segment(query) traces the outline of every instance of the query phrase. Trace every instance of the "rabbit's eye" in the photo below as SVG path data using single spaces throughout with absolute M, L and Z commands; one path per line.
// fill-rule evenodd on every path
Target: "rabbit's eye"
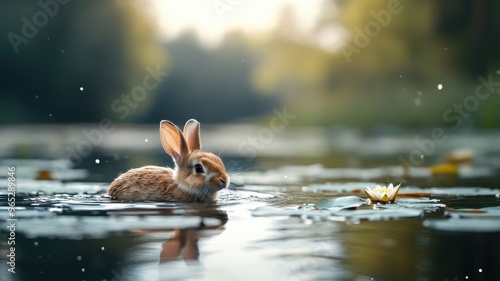
M 195 167 L 195 172 L 198 173 L 204 173 L 203 166 L 200 164 L 195 164 L 194 169 Z

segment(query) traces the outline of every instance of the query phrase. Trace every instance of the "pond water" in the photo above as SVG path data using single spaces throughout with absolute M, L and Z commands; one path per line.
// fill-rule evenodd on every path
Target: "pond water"
M 273 136 L 272 141 L 244 148 L 249 137 L 259 135 L 258 127 L 240 127 L 241 132 L 235 133 L 235 127 L 209 127 L 201 132 L 204 148 L 221 154 L 234 182 L 242 184 L 234 190 L 222 190 L 218 204 L 206 205 L 171 202 L 117 202 L 105 195 L 110 181 L 121 171 L 146 164 L 171 165 L 167 156 L 162 153 L 155 128 L 122 128 L 106 138 L 80 159 L 68 154 L 68 146 L 77 148 L 82 139 L 66 137 L 80 134 L 84 128 L 76 127 L 41 129 L 37 139 L 25 138 L 32 129 L 7 128 L 11 137 L 2 144 L 0 166 L 0 237 L 0 280 L 371 280 L 500 280 L 500 133 L 492 131 L 448 134 L 449 140 L 429 151 L 420 147 L 413 132 L 382 129 L 383 133 L 363 132 L 344 128 L 288 130 Z M 402 182 L 402 187 L 394 204 L 370 204 L 363 188 Z M 402 167 L 398 156 L 408 157 L 412 151 L 419 151 L 425 161 L 417 165 Z M 8 179 L 13 176 L 16 183 L 15 210 L 9 209 Z M 15 174 L 8 175 L 8 167 L 15 167 Z M 420 140 L 426 140 L 423 130 Z M 231 136 L 221 140 L 220 135 Z M 15 266 L 15 273 L 8 272 Z

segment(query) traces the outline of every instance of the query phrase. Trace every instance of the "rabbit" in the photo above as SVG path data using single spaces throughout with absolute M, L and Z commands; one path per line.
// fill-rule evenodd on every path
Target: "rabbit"
M 221 159 L 216 155 L 201 150 L 200 133 L 200 122 L 190 118 L 185 125 L 183 132 L 172 122 L 164 120 L 160 121 L 160 137 L 163 150 L 173 158 L 175 165 L 175 169 L 157 166 L 148 166 L 132 169 L 118 176 L 109 187 L 108 194 L 114 198 L 120 200 L 135 201 L 139 200 L 196 202 L 202 203 L 215 202 L 218 198 L 218 191 L 230 186 L 230 178 Z

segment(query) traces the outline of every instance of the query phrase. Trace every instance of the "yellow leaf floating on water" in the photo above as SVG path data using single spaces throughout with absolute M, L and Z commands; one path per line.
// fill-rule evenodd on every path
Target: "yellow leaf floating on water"
M 51 171 L 47 170 L 39 170 L 36 177 L 37 180 L 53 180 L 53 175 Z
M 458 166 L 454 164 L 450 164 L 446 163 L 444 164 L 440 164 L 432 166 L 431 169 L 432 174 L 436 176 L 437 175 L 457 176 L 459 172 Z

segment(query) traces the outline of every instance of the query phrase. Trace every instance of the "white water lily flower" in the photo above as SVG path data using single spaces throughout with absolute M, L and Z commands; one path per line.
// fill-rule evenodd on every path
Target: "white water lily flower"
M 371 201 L 375 203 L 380 202 L 382 203 L 393 202 L 396 198 L 401 184 L 398 184 L 398 185 L 394 187 L 392 183 L 387 187 L 378 185 L 373 189 L 369 187 L 365 188 L 364 190 L 366 194 L 367 194 Z

